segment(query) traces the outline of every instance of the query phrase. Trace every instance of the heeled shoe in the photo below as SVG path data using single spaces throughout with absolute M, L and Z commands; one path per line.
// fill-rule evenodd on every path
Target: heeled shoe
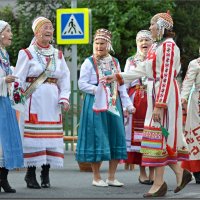
M 11 187 L 8 181 L 7 175 L 8 177 L 9 170 L 3 167 L 4 168 L 0 168 L 0 191 L 1 193 L 1 188 L 3 188 L 3 190 L 7 193 L 16 193 L 16 190 Z
M 182 181 L 179 187 L 178 185 L 177 187 L 174 191 L 174 193 L 176 193 L 180 191 L 191 181 L 192 181 L 192 174 L 188 171 L 184 169 L 182 179 Z
M 193 172 L 193 174 L 195 178 L 196 184 L 200 184 L 200 172 Z
M 9 193 L 16 193 L 16 190 L 12 188 L 9 184 L 8 180 L 1 180 L 0 183 L 0 191 L 1 193 L 1 188 L 3 188 L 4 192 Z
M 167 192 L 167 185 L 165 181 L 158 190 L 159 191 L 157 191 L 154 193 L 147 193 L 143 195 L 144 198 L 148 198 L 159 197 L 165 196 L 165 195 Z

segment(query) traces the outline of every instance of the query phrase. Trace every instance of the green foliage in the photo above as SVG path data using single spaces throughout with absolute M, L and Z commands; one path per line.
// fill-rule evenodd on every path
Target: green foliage
M 151 17 L 158 12 L 165 12 L 169 9 L 174 19 L 174 26 L 176 34 L 176 41 L 181 51 L 183 76 L 187 68 L 189 61 L 197 57 L 200 38 L 198 31 L 200 28 L 200 1 L 196 0 L 189 1 L 181 0 L 77 0 L 77 7 L 81 9 L 85 7 L 91 9 L 92 17 L 92 38 L 97 28 L 106 28 L 112 32 L 112 42 L 115 52 L 114 56 L 118 58 L 121 64 L 121 68 L 123 69 L 127 58 L 136 52 L 136 44 L 135 39 L 137 32 L 143 29 L 148 29 Z M 33 19 L 39 16 L 44 16 L 50 19 L 55 27 L 56 15 L 56 9 L 61 8 L 71 8 L 71 0 L 56 0 L 52 1 L 46 0 L 17 0 L 17 9 L 12 10 L 11 8 L 7 7 L 0 10 L 0 17 L 11 24 L 13 35 L 14 33 L 12 46 L 8 50 L 11 58 L 11 62 L 14 66 L 16 61 L 18 52 L 21 48 L 25 48 L 29 45 L 33 35 L 32 29 L 31 28 Z M 78 64 L 80 65 L 86 57 L 92 54 L 92 43 L 85 45 L 78 45 Z M 62 48 L 66 47 L 70 50 L 70 45 L 58 46 L 58 48 Z
M 12 45 L 7 49 L 10 56 L 10 59 L 11 65 L 15 65 L 18 52 L 20 48 L 20 44 L 19 31 L 19 21 L 14 14 L 12 8 L 10 7 L 6 7 L 0 10 L 0 19 L 1 19 L 8 22 L 11 26 L 13 35 Z
M 160 0 L 126 0 L 98 0 L 94 1 L 79 1 L 78 7 L 86 7 L 92 9 L 92 30 L 93 36 L 96 29 L 101 28 L 106 28 L 112 32 L 112 44 L 115 51 L 115 55 L 119 60 L 121 64 L 121 68 L 123 69 L 127 58 L 132 55 L 136 52 L 136 44 L 135 40 L 137 32 L 142 29 L 148 29 L 151 17 L 155 14 L 159 12 L 166 12 L 166 10 L 173 11 L 174 6 L 173 1 L 169 0 L 164 1 Z M 92 44 L 82 45 L 78 46 L 78 52 L 80 59 L 80 63 L 86 57 L 91 54 L 92 50 Z
M 188 67 L 189 62 L 194 59 L 198 57 L 199 51 L 198 53 L 199 48 L 200 34 L 199 35 L 200 25 L 200 1 L 198 0 L 187 1 L 185 0 L 177 0 L 175 1 L 176 5 L 176 9 L 175 7 L 176 12 L 174 14 L 175 27 L 175 31 L 177 36 L 176 41 L 181 51 L 182 71 L 182 78 L 186 77 L 185 76 L 186 71 Z

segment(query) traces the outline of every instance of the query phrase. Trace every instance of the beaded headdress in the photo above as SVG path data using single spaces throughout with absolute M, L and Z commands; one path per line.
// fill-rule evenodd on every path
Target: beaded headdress
M 95 34 L 94 36 L 94 40 L 100 39 L 104 39 L 105 40 L 111 44 L 112 33 L 106 29 L 102 28 L 100 29 L 98 29 Z
M 109 30 L 102 28 L 101 29 L 97 29 L 97 30 L 94 36 L 94 41 L 98 39 L 102 39 L 107 41 L 108 42 L 108 46 L 107 47 L 108 51 L 112 51 L 114 52 L 112 45 L 111 38 L 112 40 L 112 34 Z
M 158 26 L 159 33 L 158 33 L 160 37 L 162 37 L 164 33 L 164 31 L 165 29 L 170 30 L 174 29 L 173 28 L 173 20 L 171 16 L 169 11 L 165 12 L 167 13 L 159 13 L 153 16 L 151 20 L 156 22 Z
M 139 41 L 142 39 L 147 39 L 153 43 L 153 39 L 150 31 L 146 30 L 142 30 L 138 32 L 136 36 L 137 51 L 136 55 L 139 56 L 143 56 L 141 57 L 145 56 L 143 52 L 142 52 L 140 48 Z
M 0 20 L 0 34 L 8 24 L 8 23 L 2 20 Z
M 146 38 L 153 41 L 153 39 L 150 31 L 146 30 L 142 30 L 138 32 L 136 36 L 136 42 L 143 38 L 146 39 Z
M 43 25 L 46 23 L 50 23 L 52 22 L 48 19 L 44 17 L 41 16 L 37 18 L 33 21 L 32 28 L 32 29 L 34 33 L 37 33 L 42 26 Z

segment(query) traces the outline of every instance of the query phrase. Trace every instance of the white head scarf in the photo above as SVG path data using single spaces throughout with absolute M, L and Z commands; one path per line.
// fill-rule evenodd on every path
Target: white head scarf
M 0 20 L 0 33 L 3 31 L 8 24 L 9 23 L 2 20 Z
M 139 43 L 139 40 L 143 39 L 147 39 L 151 41 L 152 41 L 153 44 L 153 39 L 150 31 L 146 30 L 142 30 L 138 32 L 136 36 L 137 51 L 137 55 L 138 54 L 143 56 L 143 54 L 140 49 L 139 45 L 138 41 Z

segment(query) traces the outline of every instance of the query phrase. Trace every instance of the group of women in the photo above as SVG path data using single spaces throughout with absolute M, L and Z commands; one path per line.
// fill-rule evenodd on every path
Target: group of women
M 61 106 L 66 112 L 70 107 L 69 103 L 70 89 L 70 73 L 62 52 L 54 48 L 50 43 L 52 40 L 54 29 L 51 21 L 44 17 L 38 17 L 33 22 L 32 29 L 34 33 L 34 37 L 29 47 L 20 51 L 16 65 L 12 73 L 8 54 L 5 48 L 11 44 L 12 37 L 11 26 L 6 22 L 0 19 L 0 88 L 0 108 L 1 112 L 0 119 L 0 188 L 3 188 L 5 192 L 11 193 L 17 192 L 8 184 L 7 176 L 10 169 L 25 167 L 27 168 L 25 179 L 28 188 L 32 188 L 37 189 L 50 187 L 49 171 L 50 167 L 54 167 L 59 168 L 63 166 L 64 151 L 63 140 L 63 132 Z M 41 174 L 41 184 L 39 184 L 36 178 L 36 168 L 42 167 Z M 20 114 L 19 125 L 16 118 L 16 114 L 12 107 L 24 112 Z M 20 130 L 22 137 L 20 136 Z
M 137 53 L 126 61 L 125 72 L 120 72 L 119 64 L 113 56 L 108 52 L 113 51 L 111 41 L 112 33 L 105 29 L 98 29 L 94 36 L 93 51 L 93 55 L 85 60 L 81 67 L 81 71 L 79 81 L 79 88 L 86 93 L 82 112 L 80 122 L 76 155 L 76 159 L 81 162 L 91 162 L 93 173 L 93 178 L 92 185 L 101 187 L 112 186 L 121 187 L 124 185 L 115 178 L 116 167 L 121 159 L 128 163 L 135 163 L 140 165 L 139 183 L 151 185 L 149 191 L 142 196 L 146 198 L 160 197 L 165 195 L 168 189 L 167 184 L 164 180 L 164 176 L 165 166 L 169 166 L 175 174 L 177 186 L 174 190 L 174 193 L 181 191 L 192 179 L 191 171 L 196 173 L 196 178 L 199 170 L 197 166 L 192 168 L 192 162 L 197 163 L 199 150 L 198 134 L 199 112 L 193 121 L 194 116 L 189 110 L 186 125 L 185 139 L 182 124 L 182 111 L 181 96 L 182 94 L 182 102 L 186 101 L 189 95 L 191 87 L 198 76 L 199 68 L 199 60 L 192 61 L 187 77 L 184 81 L 181 95 L 179 85 L 176 79 L 181 68 L 180 57 L 180 50 L 172 38 L 176 35 L 173 31 L 173 20 L 169 12 L 165 13 L 159 13 L 152 17 L 150 24 L 149 31 L 143 30 L 139 32 L 136 39 L 137 47 Z M 107 181 L 102 180 L 100 173 L 101 162 L 109 160 L 109 166 Z M 195 101 L 191 100 L 191 103 L 195 110 L 199 111 L 199 96 L 198 83 L 197 83 L 192 97 L 196 94 Z M 124 86 L 126 86 L 133 107 L 124 102 L 124 97 L 128 98 Z M 149 167 L 149 175 L 147 175 L 144 168 Z M 192 120 L 193 128 L 188 120 Z M 178 164 L 182 160 L 182 167 Z M 121 106 L 117 103 L 121 100 Z M 192 143 L 192 150 L 189 144 Z M 124 139 L 126 133 L 126 142 Z
M 179 49 L 174 41 L 173 20 L 169 13 L 157 13 L 151 20 L 150 31 L 145 30 L 139 31 L 136 37 L 137 51 L 135 55 L 128 58 L 125 67 L 125 72 L 121 72 L 119 61 L 109 53 L 113 51 L 112 44 L 112 33 L 106 29 L 102 28 L 97 30 L 94 36 L 92 56 L 86 58 L 81 67 L 80 76 L 78 83 L 80 90 L 86 93 L 82 110 L 78 134 L 78 140 L 76 152 L 76 160 L 80 162 L 90 162 L 93 173 L 92 185 L 99 187 L 115 186 L 120 187 L 125 185 L 116 179 L 115 174 L 119 161 L 124 160 L 123 162 L 139 164 L 140 168 L 139 183 L 151 185 L 149 191 L 142 196 L 146 198 L 165 196 L 167 189 L 167 185 L 163 177 L 166 164 L 170 166 L 176 175 L 177 186 L 174 191 L 176 193 L 183 189 L 193 178 L 189 171 L 193 172 L 198 184 L 200 181 L 198 164 L 199 160 L 199 137 L 198 133 L 199 123 L 199 89 L 198 77 L 200 61 L 197 59 L 191 62 L 180 94 L 176 78 L 181 68 Z M 15 168 L 28 167 L 25 179 L 28 188 L 40 189 L 50 187 L 49 171 L 50 167 L 62 167 L 64 154 L 63 149 L 63 136 L 61 106 L 66 112 L 70 107 L 69 103 L 70 87 L 70 73 L 61 51 L 54 48 L 50 43 L 52 39 L 54 30 L 51 21 L 44 17 L 39 17 L 34 20 L 32 27 L 34 36 L 29 47 L 20 51 L 15 69 L 11 71 L 8 54 L 4 48 L 11 44 L 12 37 L 11 26 L 6 22 L 0 19 L 0 106 L 2 114 L 0 116 L 0 186 L 7 192 L 17 192 L 9 184 L 7 179 L 8 171 Z M 195 83 L 195 88 L 191 98 L 184 136 L 182 125 L 182 108 L 181 101 L 185 106 L 193 83 Z M 100 169 L 102 161 L 109 161 L 108 175 L 106 181 L 101 178 Z M 18 104 L 23 104 L 23 112 L 20 116 L 19 129 L 15 113 L 12 107 L 19 108 Z M 42 167 L 40 185 L 36 178 L 36 167 Z M 149 175 L 144 171 L 147 166 L 149 167 Z M 196 117 L 190 110 L 196 110 Z M 183 161 L 181 168 L 177 161 Z M 21 143 L 20 131 L 22 136 Z

